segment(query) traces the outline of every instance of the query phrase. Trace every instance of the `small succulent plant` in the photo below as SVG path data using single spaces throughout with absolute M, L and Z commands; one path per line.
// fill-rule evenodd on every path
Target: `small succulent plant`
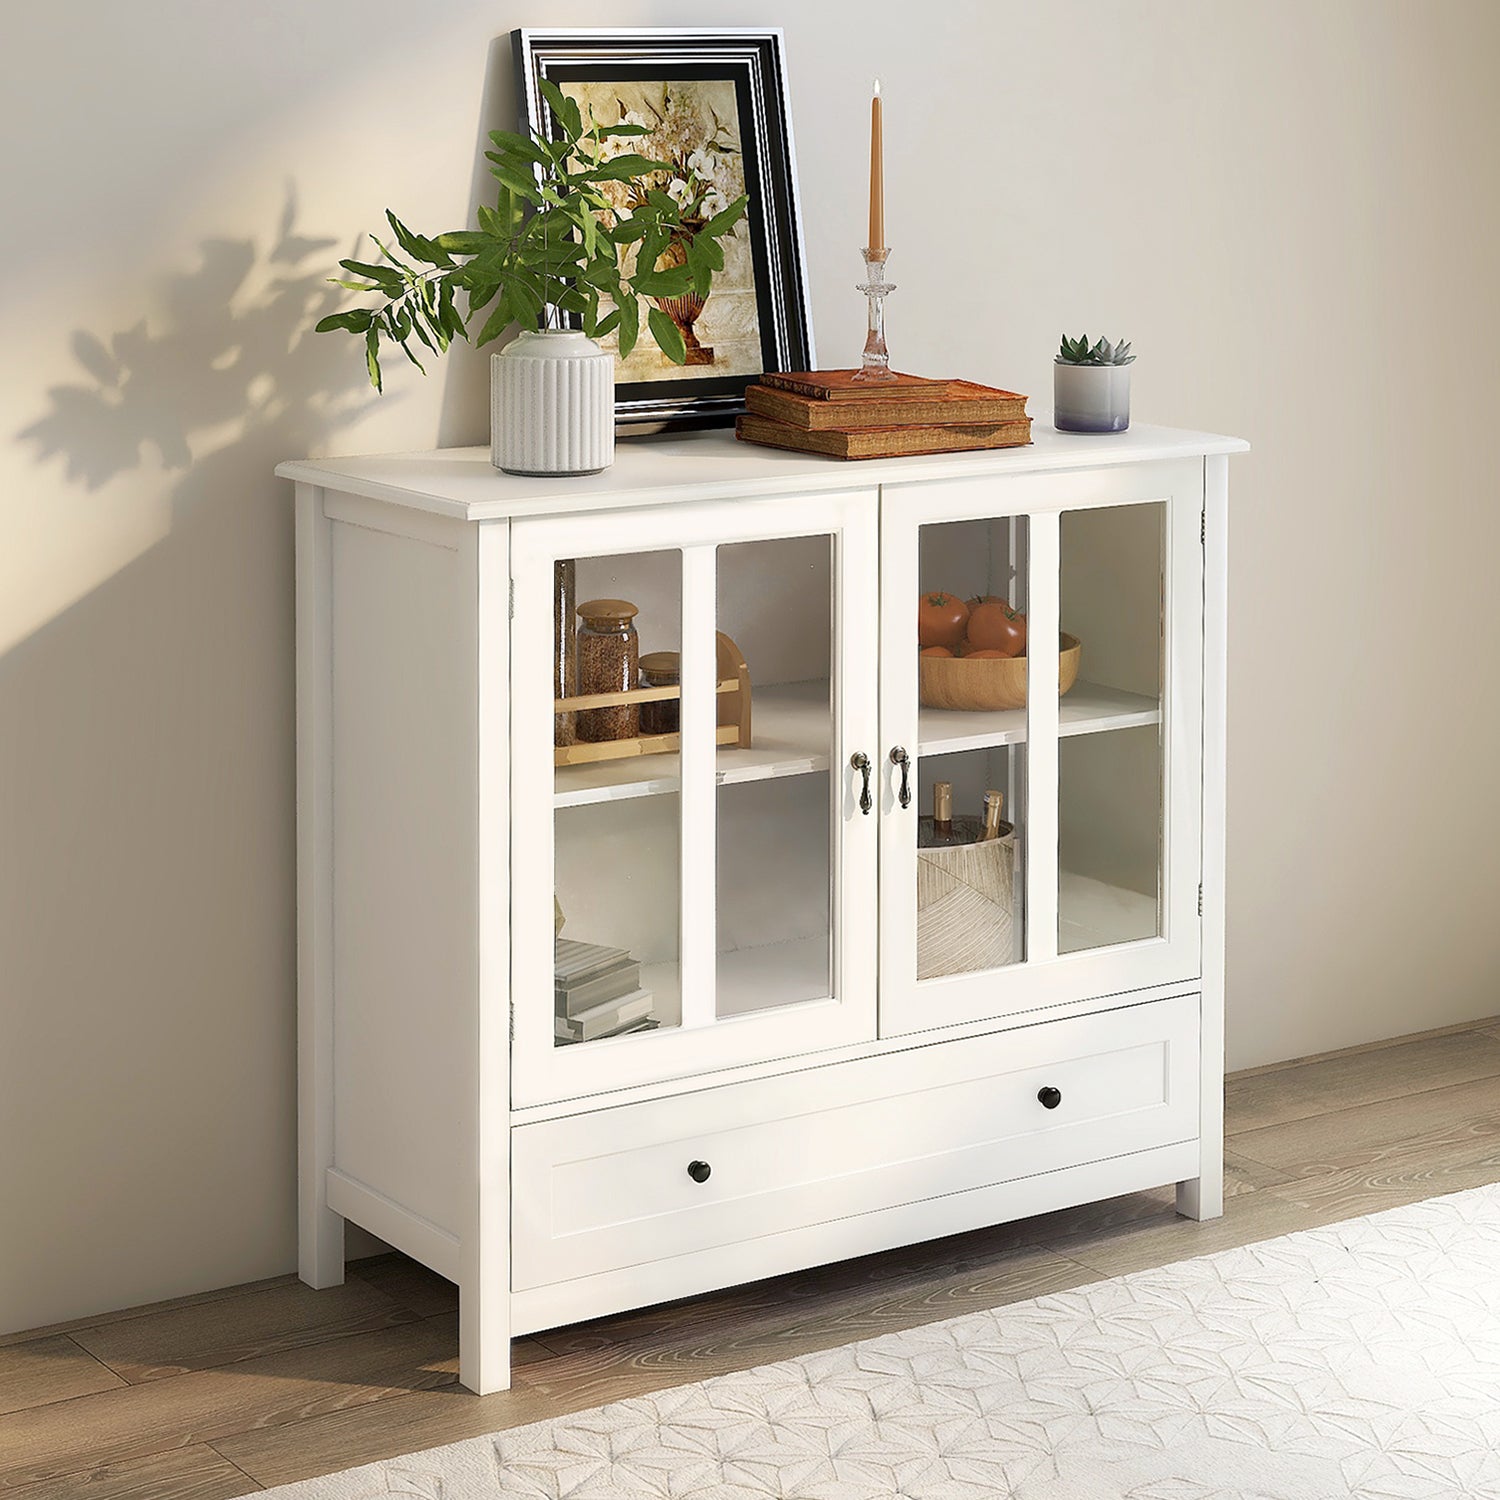
M 1092 344 L 1086 334 L 1075 340 L 1064 336 L 1056 360 L 1060 364 L 1091 366 L 1123 366 L 1133 361 L 1135 357 L 1130 351 L 1131 344 L 1122 340 L 1114 344 L 1102 337 Z

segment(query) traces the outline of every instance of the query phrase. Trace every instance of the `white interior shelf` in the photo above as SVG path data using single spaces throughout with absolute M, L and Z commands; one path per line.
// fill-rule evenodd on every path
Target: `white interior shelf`
M 753 692 L 753 744 L 751 748 L 720 747 L 717 757 L 717 781 L 720 785 L 826 772 L 830 764 L 829 684 L 824 680 L 770 686 Z M 556 772 L 554 806 L 566 807 L 679 792 L 681 762 L 675 753 L 559 767 Z M 919 715 L 919 754 L 934 755 L 1024 742 L 1027 737 L 1026 710 L 970 711 L 922 708 Z M 1157 699 L 1081 681 L 1059 702 L 1059 733 L 1064 737 L 1160 723 L 1160 707 Z
M 829 940 L 827 934 L 717 954 L 716 1014 L 720 1020 L 827 997 L 829 982 Z M 1064 870 L 1059 877 L 1059 954 L 1069 954 L 1148 939 L 1160 931 L 1157 898 Z M 671 1029 L 679 1013 L 680 967 L 675 961 L 642 967 L 642 984 L 656 996 L 656 1015 Z
M 720 1020 L 830 997 L 830 941 L 827 933 L 816 936 L 718 953 L 716 964 L 716 1016 Z M 677 960 L 641 966 L 641 985 L 654 995 L 653 1013 L 666 1030 L 675 1030 L 680 1018 L 681 969 Z M 580 1045 L 601 1045 L 633 1039 L 622 1036 Z M 660 1032 L 636 1033 L 633 1040 L 639 1045 Z
M 828 933 L 817 936 L 719 953 L 717 962 L 716 1013 L 721 1020 L 770 1008 L 830 997 L 830 950 Z
M 830 763 L 831 716 L 828 680 L 757 687 L 752 692 L 752 747 L 745 749 L 725 745 L 718 750 L 716 780 L 720 785 L 826 772 Z M 679 756 L 675 753 L 633 757 L 556 768 L 554 806 L 567 807 L 677 792 L 681 784 Z
M 1059 875 L 1059 915 L 1058 952 L 1066 954 L 1143 940 L 1159 934 L 1158 898 L 1062 869 Z
M 919 753 L 925 756 L 1021 743 L 1027 739 L 1027 717 L 1025 709 L 978 711 L 921 708 L 919 712 Z M 1079 680 L 1059 702 L 1059 735 L 1065 737 L 1160 723 L 1159 700 Z

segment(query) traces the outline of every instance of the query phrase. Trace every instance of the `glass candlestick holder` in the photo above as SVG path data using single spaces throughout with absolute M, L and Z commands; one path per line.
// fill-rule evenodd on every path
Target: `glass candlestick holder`
M 888 248 L 866 248 L 861 251 L 867 270 L 867 281 L 857 288 L 866 294 L 868 307 L 868 331 L 863 351 L 861 369 L 851 378 L 861 382 L 893 381 L 884 329 L 884 299 L 896 287 L 885 280 L 885 264 L 889 254 Z

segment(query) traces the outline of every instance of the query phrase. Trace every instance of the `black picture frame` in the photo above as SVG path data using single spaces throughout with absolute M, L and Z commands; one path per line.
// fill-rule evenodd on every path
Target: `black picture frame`
M 733 82 L 741 163 L 749 207 L 739 227 L 748 235 L 761 371 L 801 371 L 815 368 L 792 128 L 784 63 L 784 40 L 781 28 L 636 29 L 517 29 L 513 34 L 522 127 L 557 131 L 538 85 L 544 78 L 564 88 L 569 81 L 597 85 L 613 83 Z M 759 372 L 742 368 L 754 361 L 753 336 L 738 341 L 734 373 L 691 373 L 693 365 L 656 379 L 624 375 L 617 355 L 616 428 L 621 434 L 728 425 L 745 409 L 744 392 Z M 650 138 L 643 138 L 638 148 L 650 154 Z

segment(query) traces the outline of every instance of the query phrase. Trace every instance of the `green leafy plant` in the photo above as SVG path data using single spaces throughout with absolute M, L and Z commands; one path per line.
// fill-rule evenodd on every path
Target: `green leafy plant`
M 1114 344 L 1102 337 L 1091 345 L 1088 336 L 1084 335 L 1075 340 L 1064 336 L 1061 341 L 1060 351 L 1056 358 L 1056 363 L 1087 366 L 1122 366 L 1133 362 L 1135 356 L 1130 352 L 1131 344 L 1122 340 Z
M 394 343 L 421 370 L 414 342 L 440 356 L 485 314 L 475 343 L 489 343 L 515 324 L 544 328 L 573 317 L 591 338 L 617 333 L 620 356 L 628 356 L 642 332 L 641 303 L 696 292 L 705 298 L 725 261 L 721 239 L 733 233 L 746 208 L 746 196 L 712 202 L 715 212 L 705 218 L 702 194 L 687 202 L 647 183 L 673 166 L 620 147 L 620 138 L 651 134 L 640 122 L 601 125 L 550 82 L 540 86 L 561 134 L 492 132 L 486 158 L 498 185 L 495 207 L 479 207 L 479 227 L 427 237 L 414 232 L 387 209 L 395 249 L 373 236 L 382 261 L 340 260 L 349 278 L 334 278 L 338 285 L 383 300 L 327 316 L 316 325 L 317 332 L 344 331 L 364 339 L 370 381 L 382 390 L 381 345 Z M 679 365 L 687 359 L 683 332 L 661 307 L 647 306 L 644 328 L 666 356 Z M 608 184 L 631 184 L 628 213 L 606 190 Z

